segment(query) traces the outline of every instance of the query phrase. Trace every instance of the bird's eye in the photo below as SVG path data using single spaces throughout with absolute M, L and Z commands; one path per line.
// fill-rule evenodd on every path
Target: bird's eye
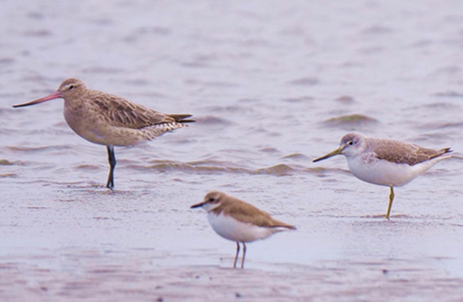
M 348 141 L 350 142 L 347 144 L 352 145 L 355 143 L 353 141 Z
M 208 202 L 209 201 L 210 202 L 214 202 L 215 200 L 215 198 L 209 198 Z
M 70 85 L 69 88 L 69 90 L 72 90 L 76 87 L 74 85 Z

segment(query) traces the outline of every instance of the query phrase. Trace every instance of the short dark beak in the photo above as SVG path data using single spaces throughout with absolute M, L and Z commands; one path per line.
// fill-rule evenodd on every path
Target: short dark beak
M 206 202 L 203 202 L 190 206 L 190 208 L 195 208 L 202 207 L 205 203 Z

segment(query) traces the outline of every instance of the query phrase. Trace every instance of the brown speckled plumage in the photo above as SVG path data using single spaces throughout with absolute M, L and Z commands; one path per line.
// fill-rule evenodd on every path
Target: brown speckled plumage
M 440 156 L 451 152 L 450 148 L 445 148 L 437 150 L 428 148 L 421 147 L 415 144 L 395 140 L 376 138 L 368 138 L 366 149 L 374 152 L 375 158 L 395 163 L 407 164 L 412 166 L 417 164 Z M 353 139 L 347 135 L 342 139 L 346 142 Z
M 107 146 L 111 168 L 108 180 L 107 187 L 112 188 L 114 184 L 113 173 L 116 163 L 113 146 L 131 146 L 152 139 L 166 132 L 187 126 L 186 123 L 193 122 L 189 114 L 164 114 L 131 102 L 121 97 L 95 90 L 88 89 L 82 81 L 73 77 L 62 82 L 57 91 L 47 96 L 28 103 L 12 106 L 19 107 L 32 105 L 58 98 L 64 98 L 64 116 L 67 123 L 78 135 L 91 142 Z
M 188 120 L 189 114 L 164 114 L 137 104 L 131 102 L 121 97 L 115 95 L 87 89 L 83 82 L 77 79 L 67 79 L 60 86 L 58 90 L 62 95 L 65 101 L 64 108 L 64 115 L 66 120 L 69 125 L 77 134 L 94 143 L 106 145 L 119 146 L 124 146 L 133 145 L 148 140 L 150 140 L 166 132 L 185 127 L 187 122 L 194 122 L 194 120 Z M 72 90 L 68 89 L 73 86 Z

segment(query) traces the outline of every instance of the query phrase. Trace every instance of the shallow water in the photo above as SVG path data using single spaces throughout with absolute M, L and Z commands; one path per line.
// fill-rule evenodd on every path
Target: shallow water
M 214 1 L 155 2 L 151 1 L 34 1 L 26 4 L 7 0 L 0 2 L 0 158 L 1 206 L 0 217 L 0 297 L 2 301 L 187 301 L 221 300 L 266 301 L 459 301 L 463 295 L 463 212 L 461 182 L 463 140 L 461 116 L 463 65 L 463 4 L 459 1 Z M 192 113 L 198 122 L 145 144 L 128 148 L 117 148 L 116 193 L 104 188 L 108 171 L 106 149 L 77 137 L 63 120 L 61 100 L 14 110 L 11 105 L 30 101 L 52 92 L 67 77 L 81 78 L 88 87 L 116 94 L 165 113 Z M 397 188 L 390 222 L 373 216 L 386 213 L 389 189 L 361 182 L 350 174 L 342 156 L 314 164 L 311 160 L 336 148 L 342 135 L 353 130 L 372 136 L 398 139 L 433 148 L 452 147 L 456 158 L 444 161 L 402 188 Z M 297 231 L 278 234 L 264 241 L 249 244 L 245 271 L 231 269 L 236 245 L 217 236 L 208 225 L 204 211 L 188 209 L 210 190 L 221 190 L 249 202 L 298 227 Z M 338 117 L 355 114 L 367 117 L 358 121 L 339 122 Z

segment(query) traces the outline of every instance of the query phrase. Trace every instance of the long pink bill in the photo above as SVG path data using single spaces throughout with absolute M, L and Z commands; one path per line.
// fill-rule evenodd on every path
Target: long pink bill
M 62 97 L 60 92 L 58 91 L 56 91 L 56 92 L 44 97 L 27 103 L 15 105 L 13 105 L 14 108 L 23 107 L 37 104 Z

